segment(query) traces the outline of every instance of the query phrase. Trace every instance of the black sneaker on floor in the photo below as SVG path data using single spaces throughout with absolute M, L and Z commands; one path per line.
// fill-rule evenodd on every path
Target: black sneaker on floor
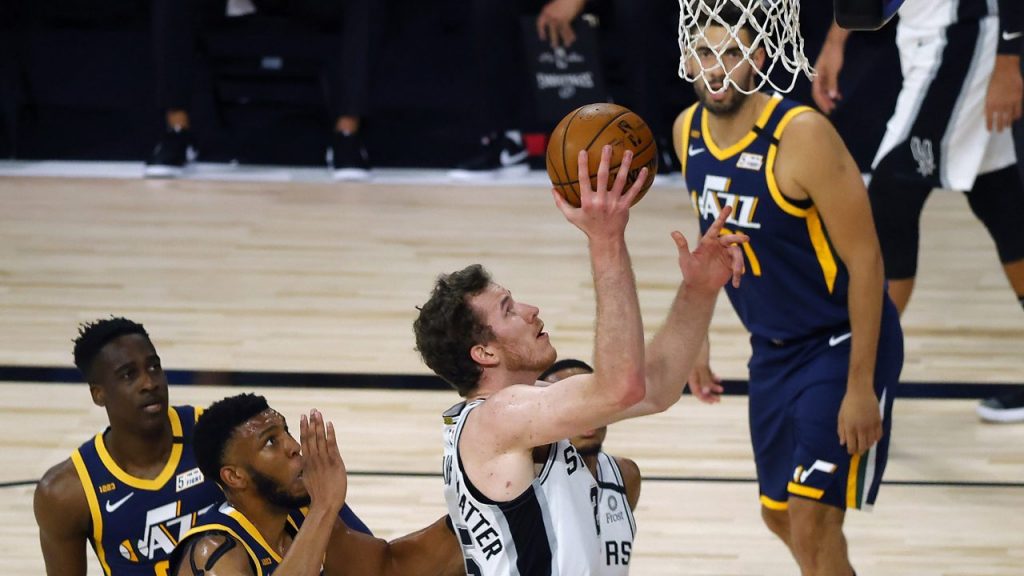
M 486 137 L 481 140 L 482 147 L 479 153 L 449 172 L 448 177 L 459 180 L 471 180 L 491 179 L 501 175 L 513 175 L 524 174 L 529 171 L 528 154 L 518 133 L 506 133 L 502 135 Z
M 977 414 L 983 421 L 998 423 L 1007 423 L 1024 422 L 1024 387 L 1004 395 L 984 400 L 977 406 Z
M 666 139 L 659 139 L 658 142 L 659 163 L 658 168 L 658 174 L 670 175 L 671 174 L 681 173 L 681 166 L 676 156 L 674 148 L 671 142 Z
M 194 147 L 192 134 L 189 129 L 173 129 L 169 128 L 158 142 L 145 165 L 144 173 L 145 177 L 164 178 L 173 178 L 181 175 L 188 164 L 197 158 L 197 153 Z
M 370 165 L 367 152 L 363 143 L 360 133 L 346 135 L 340 132 L 334 132 L 331 145 L 328 151 L 328 165 L 332 171 L 333 179 L 340 181 L 364 181 L 369 179 L 370 173 Z

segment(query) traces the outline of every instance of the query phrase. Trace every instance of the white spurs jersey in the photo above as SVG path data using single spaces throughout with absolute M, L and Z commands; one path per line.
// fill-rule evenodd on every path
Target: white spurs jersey
M 633 542 L 636 532 L 636 526 L 632 511 L 628 503 L 626 489 L 622 473 L 614 457 L 600 451 L 597 455 L 598 468 L 594 472 L 599 488 L 599 501 L 598 512 L 601 546 L 600 557 L 603 567 L 600 573 L 604 576 L 624 576 L 628 574 Z
M 458 533 L 468 576 L 578 576 L 603 574 L 597 507 L 599 491 L 595 480 L 572 445 L 565 439 L 552 444 L 546 460 L 531 485 L 511 502 L 494 502 L 478 491 L 471 483 L 462 466 L 457 449 L 464 422 L 469 413 L 484 401 L 477 400 L 454 406 L 444 414 L 444 458 L 443 465 L 444 491 L 449 514 Z
M 959 21 L 976 19 L 989 15 L 994 15 L 998 13 L 997 0 L 905 0 L 898 10 L 900 25 L 917 29 L 928 29 L 943 28 Z

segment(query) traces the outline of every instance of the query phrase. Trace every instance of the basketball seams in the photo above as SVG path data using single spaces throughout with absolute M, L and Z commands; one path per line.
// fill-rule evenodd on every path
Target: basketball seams
M 649 149 L 654 143 L 652 139 L 645 147 L 638 151 L 634 152 L 634 160 Z M 611 179 L 621 165 L 621 163 L 609 167 L 609 175 Z M 578 178 L 566 182 L 563 184 L 569 185 L 578 184 L 579 181 Z M 649 161 L 642 164 L 646 166 L 651 162 Z
M 563 170 L 566 180 L 571 180 L 571 179 L 566 160 L 566 142 L 569 132 L 569 128 L 574 120 L 576 119 L 583 107 L 580 107 L 575 110 L 565 124 L 561 138 L 561 153 L 563 168 Z M 577 200 L 580 200 L 578 192 L 577 195 Z
M 575 177 L 570 177 L 568 148 L 587 150 L 590 154 L 587 170 L 596 170 L 591 148 L 599 141 L 632 151 L 634 160 L 630 170 L 637 172 L 646 166 L 653 172 L 657 163 L 657 146 L 649 126 L 643 119 L 627 108 L 612 104 L 582 106 L 573 111 L 560 122 L 550 136 L 547 163 L 549 175 L 556 190 L 567 201 L 578 208 L 581 203 L 579 169 L 576 165 Z M 627 122 L 629 126 L 619 129 L 627 133 L 624 139 L 608 129 L 617 123 Z M 634 139 L 628 134 L 635 133 L 646 138 L 647 142 L 638 150 L 633 149 Z M 620 154 L 619 163 L 609 167 L 609 177 L 616 178 L 622 166 Z M 642 197 L 653 181 L 653 173 L 646 180 L 643 191 L 638 195 L 634 202 Z M 579 147 L 581 138 L 587 138 L 586 147 Z M 596 173 L 589 173 L 590 181 L 594 180 Z M 565 177 L 557 170 L 560 163 Z M 561 161 L 554 156 L 559 152 L 562 156 Z M 651 157 L 643 158 L 647 153 Z

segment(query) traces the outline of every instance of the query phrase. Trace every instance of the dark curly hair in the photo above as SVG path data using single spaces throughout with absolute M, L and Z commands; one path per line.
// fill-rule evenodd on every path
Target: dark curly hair
M 88 379 L 89 373 L 96 358 L 103 347 L 111 341 L 124 335 L 137 334 L 143 336 L 148 340 L 149 336 L 143 325 L 122 317 L 112 317 L 93 322 L 80 324 L 78 331 L 79 335 L 74 341 L 74 363 L 84 378 Z
M 225 448 L 237 428 L 253 417 L 269 409 L 265 397 L 248 393 L 225 398 L 214 403 L 201 414 L 194 428 L 193 447 L 198 466 L 206 479 L 215 481 L 220 485 L 220 472 Z
M 491 276 L 481 265 L 475 264 L 455 272 L 439 277 L 429 300 L 419 310 L 419 314 L 413 325 L 416 339 L 416 347 L 427 366 L 452 386 L 464 397 L 477 387 L 482 370 L 470 356 L 472 346 L 490 341 L 494 336 L 489 326 L 483 323 L 469 304 L 469 298 L 484 291 L 491 284 Z

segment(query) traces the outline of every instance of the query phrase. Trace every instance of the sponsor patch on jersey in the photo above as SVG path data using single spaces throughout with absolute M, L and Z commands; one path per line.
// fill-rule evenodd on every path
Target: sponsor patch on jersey
M 737 162 L 736 167 L 740 169 L 753 170 L 755 171 L 760 170 L 763 164 L 763 155 L 744 152 L 740 156 Z
M 187 489 L 202 483 L 204 481 L 204 477 L 200 469 L 197 467 L 177 475 L 176 478 L 176 492 L 180 492 Z

